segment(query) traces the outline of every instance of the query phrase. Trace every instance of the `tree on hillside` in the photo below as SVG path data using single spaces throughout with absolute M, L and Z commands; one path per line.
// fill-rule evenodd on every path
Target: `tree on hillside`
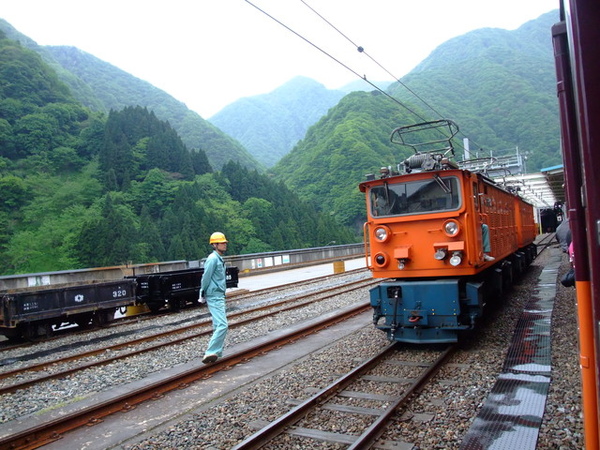
M 139 106 L 126 108 L 121 111 L 111 111 L 106 122 L 103 144 L 100 150 L 101 169 L 105 176 L 105 181 L 107 188 L 111 189 L 115 188 L 112 182 L 116 181 L 116 189 L 127 190 L 130 182 L 143 179 L 148 171 L 157 168 L 169 173 L 174 178 L 191 180 L 195 174 L 194 164 L 190 153 L 177 134 L 168 124 L 157 119 L 153 112 Z M 201 171 L 206 169 L 202 167 L 202 160 L 207 158 L 205 154 L 194 158 Z
M 76 242 L 76 253 L 82 267 L 98 267 L 142 261 L 144 256 L 143 249 L 138 244 L 138 237 L 139 221 L 131 209 L 118 198 L 113 198 L 112 194 L 105 195 L 104 203 L 99 213 L 84 223 Z
M 193 169 L 196 175 L 201 175 L 207 173 L 212 173 L 213 170 L 210 164 L 207 156 L 205 152 L 196 149 L 192 149 L 191 154 L 191 160 Z
M 21 46 L 18 42 L 7 39 L 4 33 L 0 31 L 0 80 L 10 80 L 10 83 L 0 83 L 0 99 L 11 98 L 17 98 L 21 103 L 41 106 L 49 103 L 72 102 L 72 98 L 67 87 L 59 81 L 56 74 L 42 59 L 38 54 Z
M 158 227 L 154 219 L 150 214 L 148 208 L 144 206 L 142 209 L 140 216 L 140 227 L 139 238 L 145 255 L 143 261 L 150 262 L 157 262 L 164 261 L 169 259 Z
M 28 202 L 30 193 L 26 184 L 22 178 L 11 175 L 0 177 L 0 191 L 2 194 L 2 201 L 0 204 L 0 211 L 9 212 L 15 212 Z

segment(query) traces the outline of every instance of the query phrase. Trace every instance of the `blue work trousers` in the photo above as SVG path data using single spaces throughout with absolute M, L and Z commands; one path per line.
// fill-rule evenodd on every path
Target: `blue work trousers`
M 481 226 L 482 232 L 483 248 L 483 252 L 486 253 L 492 252 L 491 251 L 490 239 L 489 232 L 489 228 L 487 224 L 482 224 Z
M 205 355 L 210 355 L 214 354 L 221 358 L 222 356 L 223 348 L 228 328 L 226 313 L 225 299 L 222 297 L 207 297 L 206 302 L 210 313 L 212 317 L 213 327 L 213 334 L 209 342 Z

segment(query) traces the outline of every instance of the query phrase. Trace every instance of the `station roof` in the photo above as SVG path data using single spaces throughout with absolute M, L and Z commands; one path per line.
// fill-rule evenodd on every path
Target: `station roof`
M 539 209 L 553 208 L 556 202 L 565 203 L 564 172 L 563 164 L 542 169 L 539 173 L 513 175 L 509 175 L 493 178 L 497 183 L 504 186 L 517 189 L 520 195 Z

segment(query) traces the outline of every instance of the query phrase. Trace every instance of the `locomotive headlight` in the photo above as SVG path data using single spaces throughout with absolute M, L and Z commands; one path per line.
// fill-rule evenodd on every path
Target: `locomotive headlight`
M 374 257 L 374 261 L 375 265 L 379 267 L 383 267 L 387 265 L 388 261 L 387 255 L 384 253 L 377 253 Z
M 399 270 L 403 270 L 405 267 L 407 260 L 403 258 L 403 259 L 398 260 L 398 266 L 397 266 Z
M 444 223 L 443 228 L 444 233 L 449 237 L 453 237 L 458 235 L 460 231 L 460 228 L 458 222 L 454 220 L 449 220 Z
M 455 251 L 449 261 L 452 266 L 457 266 L 461 264 L 462 260 L 462 253 L 458 251 Z
M 374 231 L 374 236 L 377 241 L 384 242 L 390 237 L 391 233 L 391 232 L 389 228 L 385 226 L 378 226 Z
M 379 228 L 375 230 L 375 236 L 377 240 L 382 241 L 386 240 L 387 238 L 387 234 L 386 230 L 382 228 Z
M 445 259 L 445 258 L 447 254 L 447 250 L 444 248 L 438 248 L 434 254 L 434 258 L 441 261 L 441 260 Z

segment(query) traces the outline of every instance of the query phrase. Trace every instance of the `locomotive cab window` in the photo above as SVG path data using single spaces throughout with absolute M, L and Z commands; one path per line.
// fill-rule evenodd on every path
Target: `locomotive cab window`
M 460 186 L 457 177 L 442 178 L 438 176 L 431 179 L 404 183 L 386 184 L 372 188 L 370 192 L 371 215 L 376 217 L 449 211 L 458 209 L 460 205 Z

